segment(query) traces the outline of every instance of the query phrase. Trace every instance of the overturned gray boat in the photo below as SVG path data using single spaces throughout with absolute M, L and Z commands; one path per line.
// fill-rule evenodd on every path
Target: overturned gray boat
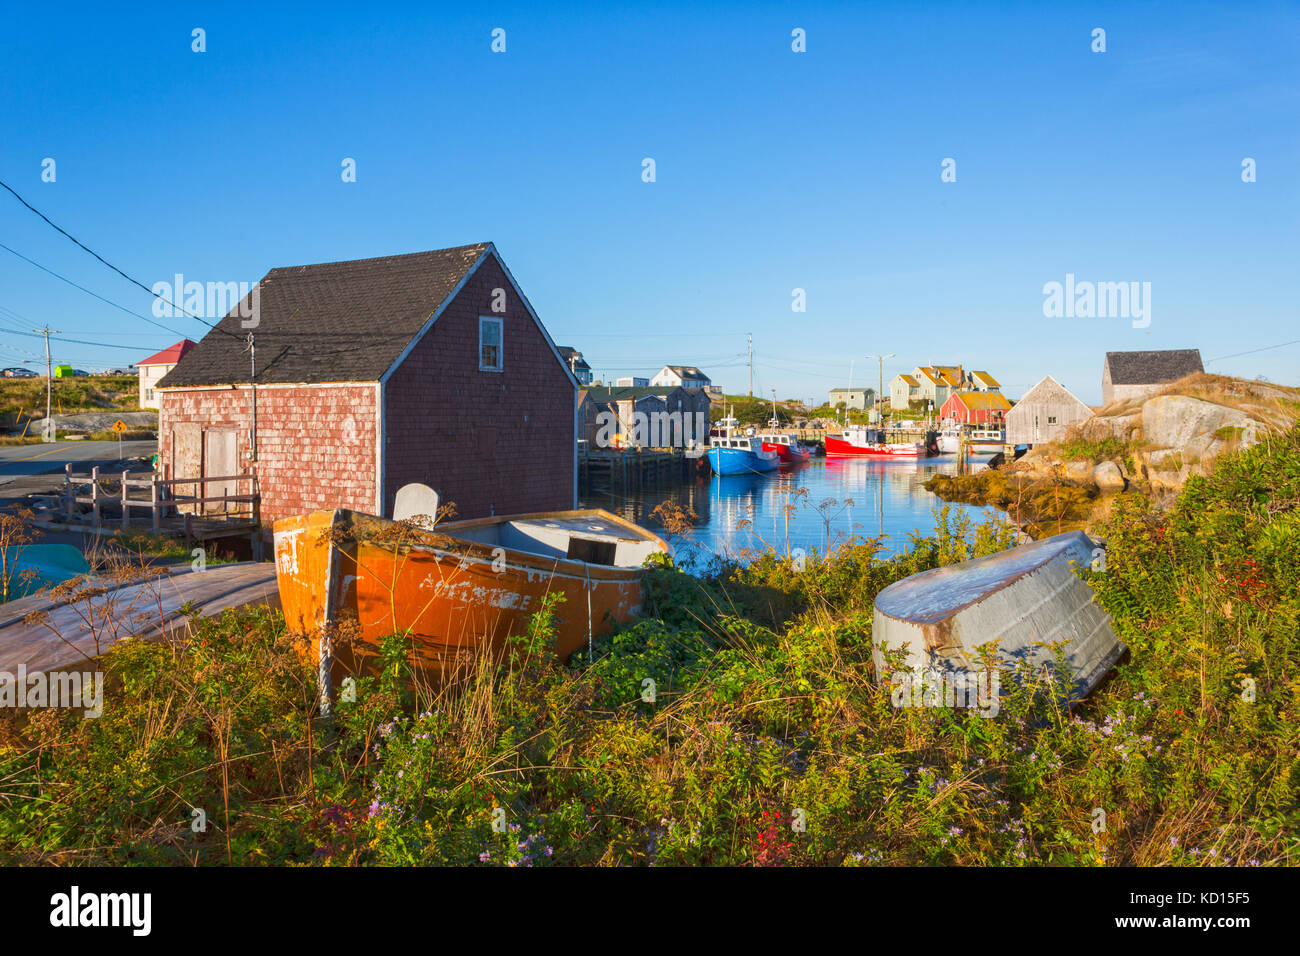
M 1082 532 L 1069 532 L 962 563 L 913 575 L 880 591 L 875 600 L 873 637 L 876 680 L 895 681 L 881 648 L 904 651 L 908 679 L 961 688 L 975 682 L 983 671 L 977 647 L 997 640 L 997 667 L 1004 675 L 1026 660 L 1037 670 L 1054 663 L 1056 654 L 1051 645 L 1064 642 L 1071 700 L 1086 697 L 1127 650 L 1113 632 L 1108 614 L 1096 603 L 1091 587 L 1075 572 L 1102 557 L 1102 551 Z

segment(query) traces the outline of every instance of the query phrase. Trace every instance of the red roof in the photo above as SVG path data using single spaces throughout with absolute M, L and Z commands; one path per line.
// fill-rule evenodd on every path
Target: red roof
M 137 367 L 159 365 L 175 365 L 190 349 L 194 348 L 197 343 L 188 339 L 184 339 L 146 359 L 136 363 Z

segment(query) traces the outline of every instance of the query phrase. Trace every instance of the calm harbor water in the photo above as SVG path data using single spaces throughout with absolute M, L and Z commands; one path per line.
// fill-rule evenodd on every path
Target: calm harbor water
M 764 475 L 701 478 L 689 483 L 641 489 L 618 496 L 595 489 L 581 498 L 581 507 L 601 507 L 666 536 L 680 552 L 696 550 L 695 560 L 716 554 L 744 560 L 747 554 L 770 546 L 786 552 L 786 521 L 782 508 L 793 501 L 798 507 L 789 520 L 789 548 L 825 550 L 828 537 L 832 547 L 847 534 L 870 538 L 885 534 L 885 550 L 890 553 L 905 549 L 910 531 L 932 532 L 935 524 L 933 511 L 944 503 L 922 486 L 935 473 L 956 474 L 956 456 L 942 456 L 914 461 L 820 458 Z M 691 542 L 667 535 L 651 511 L 668 498 L 693 509 L 698 516 Z M 953 509 L 968 512 L 974 522 L 998 510 L 953 503 Z M 797 501 L 791 491 L 806 488 L 807 494 Z

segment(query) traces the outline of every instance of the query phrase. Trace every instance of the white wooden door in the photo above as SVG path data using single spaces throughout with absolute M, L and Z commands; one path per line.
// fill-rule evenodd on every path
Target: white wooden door
M 238 474 L 238 432 L 233 429 L 210 429 L 204 432 L 204 478 L 227 478 L 223 481 L 206 481 L 203 487 L 203 497 L 210 498 L 237 494 L 238 482 L 231 479 Z M 203 513 L 217 514 L 240 510 L 244 504 L 240 502 L 229 503 L 217 501 L 205 503 Z

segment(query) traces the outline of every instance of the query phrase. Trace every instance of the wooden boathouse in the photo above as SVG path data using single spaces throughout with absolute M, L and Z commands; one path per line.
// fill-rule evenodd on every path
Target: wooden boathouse
M 577 494 L 577 380 L 491 242 L 403 255 L 272 269 L 238 308 L 224 318 L 158 384 L 160 462 L 164 480 L 206 479 L 208 498 L 233 493 L 216 478 L 255 473 L 262 523 L 310 511 L 340 507 L 389 517 L 398 488 L 415 481 L 430 486 L 464 518 L 574 508 Z

